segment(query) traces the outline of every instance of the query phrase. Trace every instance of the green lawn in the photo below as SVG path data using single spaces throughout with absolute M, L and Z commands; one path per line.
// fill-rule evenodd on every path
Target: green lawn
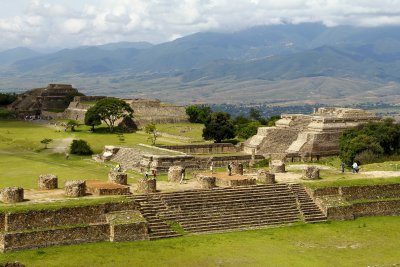
M 10 186 L 20 186 L 27 189 L 37 188 L 37 179 L 40 174 L 49 173 L 57 175 L 59 179 L 59 185 L 62 186 L 65 180 L 78 179 L 92 179 L 107 180 L 107 174 L 111 167 L 111 162 L 107 165 L 96 163 L 89 157 L 71 155 L 67 161 L 64 154 L 57 154 L 51 153 L 51 148 L 55 146 L 65 138 L 84 139 L 90 144 L 95 153 L 100 153 L 103 149 L 105 145 L 111 145 L 133 147 L 140 143 L 148 144 L 147 135 L 140 133 L 128 133 L 120 134 L 116 133 L 112 134 L 99 131 L 94 133 L 89 132 L 89 127 L 85 126 L 79 126 L 78 131 L 74 132 L 68 131 L 64 132 L 63 127 L 51 125 L 44 125 L 31 122 L 0 120 L 0 188 Z M 181 143 L 184 141 L 171 138 L 162 137 L 158 140 L 157 144 L 172 144 Z M 49 149 L 43 149 L 44 145 L 39 142 L 46 137 L 54 140 L 49 145 Z M 133 182 L 141 176 L 130 172 L 129 182 Z
M 398 249 L 400 245 L 400 217 L 372 217 L 358 219 L 354 221 L 335 222 L 318 224 L 304 224 L 287 227 L 218 234 L 196 235 L 189 235 L 177 238 L 149 241 L 113 243 L 108 242 L 47 248 L 0 254 L 2 261 L 13 261 L 17 260 L 29 266 L 194 266 L 341 266 L 394 266 L 400 262 L 400 255 Z

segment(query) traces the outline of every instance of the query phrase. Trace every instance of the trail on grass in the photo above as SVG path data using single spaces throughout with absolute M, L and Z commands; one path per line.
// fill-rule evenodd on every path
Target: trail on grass
M 50 149 L 54 153 L 63 153 L 67 152 L 69 147 L 73 140 L 73 138 L 65 138 L 63 139 L 58 139 L 54 140 L 54 142 Z

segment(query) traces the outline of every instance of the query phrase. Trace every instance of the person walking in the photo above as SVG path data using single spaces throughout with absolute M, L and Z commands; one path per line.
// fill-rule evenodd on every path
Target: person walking
M 357 162 L 354 162 L 352 166 L 352 173 L 358 173 L 359 172 L 359 168 Z
M 341 172 L 344 173 L 345 169 L 345 164 L 343 161 L 341 164 Z

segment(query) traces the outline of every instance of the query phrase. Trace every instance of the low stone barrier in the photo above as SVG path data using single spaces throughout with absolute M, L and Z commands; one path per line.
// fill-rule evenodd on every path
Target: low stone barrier
M 45 247 L 59 245 L 74 244 L 92 242 L 105 241 L 109 241 L 109 233 L 110 229 L 109 224 L 100 224 L 98 225 L 93 225 L 59 229 L 36 231 L 4 233 L 3 238 L 3 243 L 2 252 L 24 249 Z
M 215 187 L 216 187 L 216 177 L 209 176 L 203 175 L 198 175 L 197 179 L 200 184 L 201 188 L 204 189 L 211 189 Z
M 50 174 L 43 174 L 39 176 L 38 187 L 41 190 L 46 190 L 57 189 L 58 187 L 58 179 L 56 175 Z
M 24 189 L 20 187 L 6 187 L 1 191 L 2 201 L 2 202 L 7 203 L 15 203 L 22 202 L 24 199 Z
M 319 168 L 318 168 L 314 166 L 308 166 L 304 168 L 303 171 L 302 179 L 309 180 L 313 180 L 320 179 L 320 172 Z
M 150 179 L 140 179 L 137 184 L 137 192 L 140 193 L 144 193 L 146 194 L 151 193 L 155 193 L 156 191 L 156 179 L 152 178 Z
M 262 170 L 258 170 L 257 173 L 257 180 L 259 183 L 266 184 L 274 184 L 276 182 L 275 178 L 275 174 L 267 172 L 268 171 Z
M 123 185 L 127 185 L 127 175 L 126 173 L 110 171 L 108 175 L 108 180 L 109 182 Z
M 168 171 L 168 181 L 171 182 L 180 182 L 182 175 L 183 167 L 181 166 L 171 166 Z
M 279 160 L 272 160 L 270 164 L 270 173 L 284 173 L 285 171 L 285 163 L 283 161 Z
M 65 195 L 69 197 L 81 197 L 85 195 L 86 189 L 86 185 L 85 181 L 81 180 L 70 180 L 65 182 L 64 187 Z

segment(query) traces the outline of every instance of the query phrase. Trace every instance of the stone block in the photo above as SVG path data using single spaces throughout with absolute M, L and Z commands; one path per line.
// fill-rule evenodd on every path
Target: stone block
M 70 181 L 66 181 L 64 185 L 65 196 L 72 197 L 81 197 L 85 195 L 86 187 L 86 182 L 83 180 L 68 180 Z
M 236 163 L 232 164 L 232 174 L 243 175 L 243 164 L 241 163 Z
M 168 170 L 168 181 L 171 182 L 180 182 L 182 175 L 183 167 L 181 166 L 171 166 Z
M 270 164 L 270 173 L 284 173 L 285 171 L 285 163 L 283 161 L 279 160 L 272 160 Z
M 259 183 L 266 184 L 272 184 L 276 183 L 275 179 L 275 175 L 274 173 L 270 173 L 264 170 L 258 170 L 257 173 L 257 180 Z
M 209 176 L 203 175 L 198 175 L 197 179 L 200 184 L 201 188 L 204 189 L 211 189 L 215 187 L 216 187 L 216 177 Z
M 2 201 L 2 202 L 7 203 L 15 203 L 22 202 L 24 199 L 24 189 L 20 187 L 6 187 L 1 191 Z
M 318 168 L 314 166 L 307 166 L 307 167 L 303 169 L 303 174 L 302 179 L 311 180 L 315 180 L 320 178 L 320 174 L 319 176 L 320 171 L 319 168 Z
M 127 185 L 127 175 L 126 173 L 110 171 L 108 175 L 108 180 L 110 183 L 114 183 L 123 185 Z
M 151 193 L 155 193 L 156 191 L 156 179 L 152 178 L 150 179 L 140 179 L 137 184 L 137 192 L 140 193 L 144 193 L 146 194 Z
M 39 176 L 38 186 L 40 190 L 46 190 L 57 189 L 58 187 L 58 179 L 56 175 L 50 174 L 43 174 Z

